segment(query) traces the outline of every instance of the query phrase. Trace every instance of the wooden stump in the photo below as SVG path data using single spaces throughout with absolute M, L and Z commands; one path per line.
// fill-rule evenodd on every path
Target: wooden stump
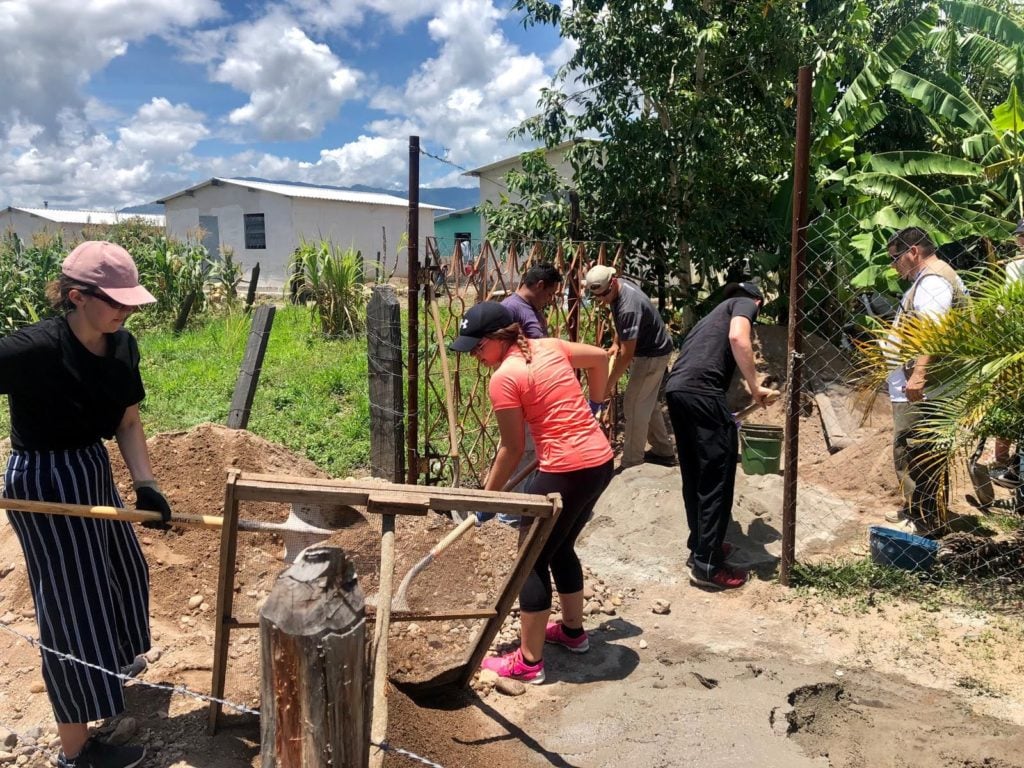
M 312 547 L 304 551 L 292 566 L 281 574 L 260 613 L 260 631 L 262 655 L 261 716 L 262 768 L 365 768 L 368 761 L 370 714 L 367 702 L 368 683 L 365 626 L 364 597 L 358 585 L 354 567 L 340 548 Z

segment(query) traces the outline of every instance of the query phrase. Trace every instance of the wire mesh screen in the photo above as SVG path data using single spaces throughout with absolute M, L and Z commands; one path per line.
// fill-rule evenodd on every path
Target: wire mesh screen
M 610 335 L 610 320 L 607 310 L 594 306 L 582 291 L 583 276 L 593 264 L 610 264 L 618 268 L 622 261 L 621 245 L 612 243 L 586 243 L 518 242 L 497 248 L 485 240 L 476 253 L 459 244 L 449 253 L 440 252 L 434 239 L 427 240 L 421 272 L 421 342 L 419 360 L 422 392 L 420 407 L 420 474 L 428 484 L 481 487 L 497 449 L 498 435 L 487 391 L 489 372 L 467 354 L 456 354 L 446 350 L 465 311 L 479 301 L 501 300 L 518 289 L 522 275 L 535 263 L 552 263 L 564 279 L 562 291 L 546 312 L 550 336 L 601 345 Z M 614 432 L 618 411 L 614 402 L 607 419 Z
M 1015 266 L 1020 255 L 1006 224 L 1004 236 L 980 236 L 977 222 L 919 213 L 906 217 L 890 209 L 867 216 L 852 209 L 818 216 L 807 227 L 800 280 L 802 292 L 800 419 L 796 560 L 809 561 L 818 553 L 853 552 L 884 566 L 908 570 L 932 582 L 971 588 L 995 602 L 1019 606 L 1024 592 L 1024 500 L 1019 481 L 1022 426 L 1019 400 L 1024 371 L 1020 358 L 1024 304 Z

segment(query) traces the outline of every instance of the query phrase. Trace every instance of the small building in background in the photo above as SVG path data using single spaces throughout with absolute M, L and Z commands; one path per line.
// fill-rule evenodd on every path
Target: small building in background
M 203 243 L 211 254 L 218 254 L 221 248 L 231 248 L 235 260 L 247 272 L 260 263 L 260 284 L 268 287 L 283 285 L 293 253 L 301 242 L 329 241 L 340 250 L 353 248 L 361 252 L 364 263 L 380 262 L 383 275 L 405 277 L 408 273 L 406 251 L 402 246 L 407 236 L 408 200 L 395 196 L 294 183 L 261 181 L 232 178 L 213 178 L 163 198 L 169 236 L 180 239 L 193 238 L 201 231 Z M 448 209 L 421 204 L 419 211 L 419 247 L 422 254 L 425 238 L 434 236 L 434 213 Z M 375 268 L 368 266 L 365 272 L 369 277 Z
M 522 153 L 467 171 L 465 175 L 479 178 L 480 204 L 488 202 L 498 205 L 503 194 L 513 203 L 520 202 L 521 198 L 508 190 L 504 177 L 511 170 L 523 171 Z M 567 153 L 579 140 L 570 140 L 544 151 L 545 160 L 564 181 L 574 186 L 574 173 L 571 165 L 566 158 Z M 481 216 L 481 237 L 487 238 L 487 220 Z
M 93 225 L 112 225 L 131 219 L 139 219 L 149 225 L 162 228 L 166 225 L 164 215 L 101 211 L 75 210 L 64 210 L 46 207 L 42 208 L 31 208 L 10 206 L 0 211 L 0 236 L 13 232 L 25 245 L 30 245 L 36 235 L 61 235 L 65 244 L 69 245 L 85 239 L 82 232 L 85 227 Z
M 479 251 L 481 240 L 481 223 L 480 216 L 474 207 L 463 209 L 439 213 L 434 219 L 434 232 L 437 245 L 442 260 L 447 261 L 454 252 L 457 245 L 463 249 L 463 257 L 467 252 L 474 255 Z

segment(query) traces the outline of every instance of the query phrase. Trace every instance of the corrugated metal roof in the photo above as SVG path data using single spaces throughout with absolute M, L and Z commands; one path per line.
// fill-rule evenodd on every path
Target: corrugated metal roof
M 165 216 L 158 214 L 138 214 L 103 211 L 69 210 L 50 208 L 31 208 L 11 206 L 9 210 L 20 211 L 61 224 L 91 224 L 108 225 L 134 218 L 139 218 L 155 226 L 165 226 Z
M 241 179 L 216 177 L 184 190 L 165 197 L 157 202 L 165 202 L 210 185 L 229 184 L 294 198 L 314 199 L 365 204 L 407 207 L 409 202 L 401 197 L 377 193 L 362 192 L 329 187 L 273 182 L 256 181 Z M 441 206 L 435 206 L 421 203 L 419 208 L 431 210 L 450 210 Z

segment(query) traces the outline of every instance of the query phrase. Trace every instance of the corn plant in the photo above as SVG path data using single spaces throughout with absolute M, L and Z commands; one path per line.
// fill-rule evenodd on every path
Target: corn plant
M 61 263 L 67 252 L 60 235 L 35 238 L 31 246 L 26 246 L 14 233 L 7 233 L 0 243 L 0 333 L 8 333 L 15 329 L 32 323 L 54 313 L 46 298 L 45 291 L 47 284 L 59 276 Z
M 243 276 L 243 266 L 234 260 L 234 250 L 229 246 L 221 246 L 220 259 L 211 261 L 209 271 L 206 277 L 206 288 L 207 298 L 210 304 L 230 308 L 236 304 L 238 296 L 238 286 Z
M 367 297 L 361 254 L 355 249 L 338 250 L 330 241 L 322 240 L 317 243 L 303 241 L 293 254 L 289 267 L 290 276 L 285 287 L 285 291 L 305 302 L 319 322 L 321 332 L 328 337 L 355 336 L 365 329 L 365 308 Z

